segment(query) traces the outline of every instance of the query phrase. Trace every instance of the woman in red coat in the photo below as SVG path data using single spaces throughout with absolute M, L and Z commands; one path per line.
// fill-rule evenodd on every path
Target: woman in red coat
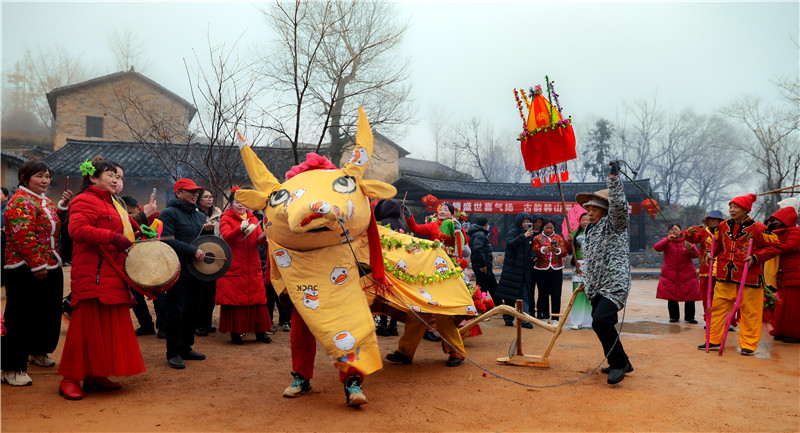
M 776 305 L 773 323 L 774 330 L 772 332 L 774 339 L 788 343 L 800 343 L 800 229 L 797 225 L 798 214 L 793 207 L 784 207 L 775 212 L 770 219 L 770 224 L 777 227 L 773 232 L 779 236 L 781 247 L 778 276 L 778 295 L 782 301 Z
M 217 280 L 216 297 L 216 304 L 221 305 L 219 332 L 231 332 L 231 340 L 234 344 L 243 345 L 241 334 L 255 332 L 257 342 L 269 343 L 273 340 L 265 333 L 272 330 L 272 323 L 266 308 L 267 301 L 259 252 L 256 245 L 266 245 L 266 237 L 255 215 L 232 197 L 234 190 L 231 195 L 231 207 L 224 211 L 220 219 L 220 234 L 230 246 L 232 255 L 230 268 L 224 276 Z
M 664 253 L 661 274 L 657 290 L 657 299 L 668 299 L 669 322 L 678 322 L 680 317 L 679 302 L 685 302 L 684 313 L 684 320 L 689 323 L 696 324 L 695 313 L 695 301 L 701 300 L 702 296 L 693 259 L 699 257 L 699 252 L 695 246 L 687 241 L 685 233 L 682 233 L 680 225 L 672 224 L 666 237 L 654 245 L 655 251 Z
M 116 167 L 98 156 L 94 161 L 81 164 L 81 171 L 84 175 L 81 192 L 70 203 L 69 233 L 74 243 L 71 277 L 71 304 L 73 311 L 66 337 L 58 374 L 63 376 L 59 391 L 66 399 L 79 400 L 84 396 L 79 381 L 84 380 L 83 390 L 94 388 L 105 389 L 119 389 L 122 384 L 109 380 L 107 376 L 128 376 L 145 372 L 145 367 L 134 331 L 129 309 L 134 301 L 126 284 L 98 250 L 103 249 L 120 267 L 124 262 L 125 251 L 132 246 L 133 234 L 128 215 L 124 208 L 112 199 L 116 181 Z

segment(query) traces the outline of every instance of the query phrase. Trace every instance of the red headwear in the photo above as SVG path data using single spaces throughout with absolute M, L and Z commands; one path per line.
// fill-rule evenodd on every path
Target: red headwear
M 751 193 L 746 195 L 736 197 L 729 202 L 735 204 L 744 209 L 749 213 L 751 211 L 753 203 L 757 200 L 757 196 Z

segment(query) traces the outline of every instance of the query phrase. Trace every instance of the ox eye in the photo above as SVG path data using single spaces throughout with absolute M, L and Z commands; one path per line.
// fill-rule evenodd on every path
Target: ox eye
M 356 182 L 354 177 L 350 176 L 343 176 L 336 179 L 333 184 L 333 190 L 340 193 L 345 194 L 349 194 L 355 192 L 356 188 Z
M 290 196 L 289 191 L 285 189 L 280 190 L 276 191 L 271 194 L 269 199 L 269 203 L 271 207 L 275 207 L 286 202 Z

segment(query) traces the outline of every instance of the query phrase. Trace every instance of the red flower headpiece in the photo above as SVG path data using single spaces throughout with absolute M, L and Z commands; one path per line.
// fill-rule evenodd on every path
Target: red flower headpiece
M 312 152 L 307 154 L 306 155 L 306 161 L 293 167 L 286 174 L 286 180 L 290 179 L 296 175 L 307 171 L 319 169 L 330 169 L 334 170 L 337 168 L 330 160 L 325 157 Z

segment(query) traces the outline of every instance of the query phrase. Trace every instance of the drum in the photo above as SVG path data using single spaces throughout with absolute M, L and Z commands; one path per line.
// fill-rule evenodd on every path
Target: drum
M 180 262 L 178 256 L 170 246 L 160 241 L 145 241 L 134 244 L 130 249 L 124 263 L 124 272 L 135 286 L 150 294 L 156 295 L 169 289 L 176 283 L 180 274 Z
M 223 276 L 229 269 L 231 265 L 231 249 L 225 240 L 219 236 L 209 235 L 205 235 L 197 238 L 190 243 L 204 252 L 206 258 L 202 261 L 193 260 L 187 266 L 187 271 L 196 278 L 202 281 L 210 281 L 215 280 Z

